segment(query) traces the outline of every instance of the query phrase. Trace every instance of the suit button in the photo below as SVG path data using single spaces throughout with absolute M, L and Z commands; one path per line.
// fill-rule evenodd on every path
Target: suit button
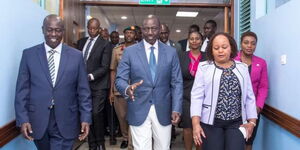
M 152 100 L 150 100 L 149 103 L 152 103 Z

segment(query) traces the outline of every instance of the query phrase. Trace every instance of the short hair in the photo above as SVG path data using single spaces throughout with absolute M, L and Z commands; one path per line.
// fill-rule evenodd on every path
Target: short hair
M 207 20 L 205 24 L 208 24 L 209 23 L 210 25 L 211 23 L 214 28 L 217 28 L 217 24 L 216 21 L 212 20 L 208 20 L 208 22 Z
M 244 32 L 241 37 L 241 41 L 239 42 L 242 42 L 245 37 L 248 36 L 254 37 L 256 39 L 256 43 L 258 39 L 257 40 L 257 36 L 254 32 L 248 31 L 246 32 Z
M 213 52 L 212 53 L 213 49 L 213 42 L 217 36 L 223 35 L 224 36 L 228 39 L 230 45 L 231 51 L 230 58 L 232 59 L 236 57 L 238 52 L 238 50 L 236 42 L 233 37 L 228 34 L 229 33 L 219 32 L 221 33 L 214 34 L 211 39 L 206 49 L 207 59 L 210 61 L 214 61 Z
M 193 28 L 197 30 L 196 31 L 200 32 L 200 27 L 198 26 L 199 25 L 194 24 L 190 25 L 189 29 Z
M 120 34 L 116 31 L 112 31 L 110 35 L 110 36 L 115 33 L 118 34 Z
M 196 33 L 200 35 L 201 40 L 203 40 L 203 35 L 198 31 L 193 31 L 189 33 L 188 34 L 188 40 L 189 38 L 192 33 Z
M 90 18 L 92 19 L 88 20 L 87 26 L 89 26 L 89 25 L 92 21 L 96 21 L 98 24 L 100 28 L 100 21 L 96 18 Z

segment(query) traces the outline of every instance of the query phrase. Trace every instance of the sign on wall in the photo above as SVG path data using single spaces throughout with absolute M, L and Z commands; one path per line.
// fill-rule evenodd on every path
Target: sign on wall
M 172 0 L 139 0 L 139 4 L 142 5 L 170 5 L 170 1 Z

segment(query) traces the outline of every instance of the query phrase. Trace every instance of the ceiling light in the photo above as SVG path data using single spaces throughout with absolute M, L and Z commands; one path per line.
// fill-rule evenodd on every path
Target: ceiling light
M 182 31 L 179 29 L 177 29 L 176 32 L 179 33 Z
M 127 16 L 122 16 L 121 19 L 126 20 L 127 18 Z
M 124 35 L 119 35 L 119 38 L 124 39 Z
M 87 18 L 87 20 L 89 20 L 93 18 L 93 17 L 89 15 L 85 18 Z
M 196 17 L 198 14 L 198 12 L 193 12 L 181 11 L 177 11 L 176 17 Z

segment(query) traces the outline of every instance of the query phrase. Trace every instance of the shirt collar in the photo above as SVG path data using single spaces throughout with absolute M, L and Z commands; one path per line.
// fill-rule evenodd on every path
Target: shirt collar
M 151 46 L 156 47 L 154 48 L 158 50 L 158 40 L 156 40 L 156 41 L 152 46 L 151 44 L 147 42 L 143 39 L 144 45 L 146 49 L 146 50 L 150 50 L 150 47 L 153 47 Z
M 100 35 L 98 34 L 94 39 L 93 37 L 93 41 L 96 41 Z M 89 35 L 88 41 L 89 40 L 92 39 Z
M 60 54 L 62 49 L 62 43 L 61 43 L 55 48 L 54 49 L 47 45 L 45 41 L 44 44 L 44 45 L 46 52 L 48 52 L 53 49 L 54 51 L 55 49 L 56 53 Z

